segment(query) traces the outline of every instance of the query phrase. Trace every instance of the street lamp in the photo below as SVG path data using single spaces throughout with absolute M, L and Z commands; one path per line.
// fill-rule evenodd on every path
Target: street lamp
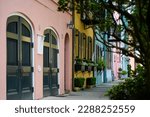
M 73 21 L 71 21 L 67 24 L 67 28 L 71 29 L 75 28 L 74 27 Z

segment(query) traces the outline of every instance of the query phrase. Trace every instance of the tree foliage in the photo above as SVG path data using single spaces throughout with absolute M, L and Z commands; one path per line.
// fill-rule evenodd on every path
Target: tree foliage
M 145 70 L 144 69 L 142 66 L 138 65 L 138 67 L 136 69 L 136 73 L 137 73 L 136 77 L 132 78 L 128 78 L 123 81 L 125 82 L 121 82 L 117 85 L 115 85 L 107 91 L 105 95 L 109 96 L 110 99 L 117 100 L 140 100 L 149 99 L 148 93 L 147 92 L 147 88 L 145 84 L 145 80 L 143 76 L 145 74 L 143 74 Z
M 150 43 L 150 22 L 149 24 L 150 18 L 150 1 L 148 0 L 59 0 L 59 10 L 66 11 L 67 11 L 73 7 L 80 12 L 84 12 L 88 17 L 90 13 L 91 14 L 93 15 L 91 16 L 99 21 L 95 24 L 92 24 L 92 18 L 90 28 L 91 26 L 94 30 L 95 34 L 97 37 L 101 36 L 101 42 L 105 44 L 108 47 L 120 49 L 120 53 L 133 57 L 137 60 L 136 61 L 144 65 L 146 64 L 145 56 L 148 55 L 145 53 L 150 53 L 149 47 Z M 122 46 L 115 46 L 118 41 Z M 104 37 L 102 33 L 106 35 L 107 35 L 107 39 L 102 37 Z M 116 42 L 110 42 L 109 38 L 114 40 Z
M 100 40 L 102 42 L 101 43 L 105 44 L 107 48 L 115 48 L 119 51 L 116 52 L 123 54 L 127 56 L 134 57 L 136 62 L 140 63 L 144 66 L 145 70 L 144 78 L 146 83 L 147 91 L 149 95 L 149 99 L 150 97 L 150 80 L 149 76 L 150 70 L 150 48 L 149 50 L 150 44 L 150 22 L 149 24 L 150 18 L 150 1 L 148 0 L 59 0 L 59 10 L 62 11 L 72 10 L 76 10 L 82 15 L 84 14 L 90 21 L 89 25 L 87 26 L 92 28 L 96 38 Z

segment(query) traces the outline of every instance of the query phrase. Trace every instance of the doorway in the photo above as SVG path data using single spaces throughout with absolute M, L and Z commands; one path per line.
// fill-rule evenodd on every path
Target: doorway
M 69 53 L 70 55 L 69 43 L 69 36 L 67 33 L 65 36 L 65 41 L 64 54 L 64 71 L 65 69 L 64 74 L 64 91 L 65 93 L 69 93 L 70 91 L 70 89 L 69 84 L 70 86 L 69 77 L 69 71 L 68 73 L 69 69 L 70 58 Z
M 27 21 L 21 17 L 19 16 L 12 16 L 8 18 L 7 23 L 7 99 L 14 100 L 20 100 L 33 99 L 33 79 L 32 75 L 33 71 L 32 62 L 33 55 L 32 51 L 33 47 L 32 38 L 32 33 L 31 28 Z
M 44 97 L 49 96 L 53 96 L 58 95 L 58 91 L 59 87 L 58 82 L 58 71 L 59 73 L 58 64 L 58 55 L 59 51 L 58 48 L 57 37 L 53 30 L 48 29 L 44 31 L 45 38 L 44 43 L 43 61 L 43 93 Z

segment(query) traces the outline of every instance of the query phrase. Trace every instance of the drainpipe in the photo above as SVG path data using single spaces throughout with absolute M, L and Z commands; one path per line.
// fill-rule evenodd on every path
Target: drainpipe
M 75 35 L 74 37 L 75 33 L 74 31 L 75 29 L 75 13 L 74 9 L 75 11 L 74 6 L 74 0 L 72 0 L 72 5 L 73 3 L 72 8 L 73 6 L 72 11 L 72 22 L 74 26 L 72 30 L 72 91 L 74 88 L 74 39 Z
M 103 82 L 106 83 L 107 81 L 107 73 L 106 69 L 107 71 L 107 66 L 106 65 L 104 71 L 103 76 Z M 106 54 L 106 46 L 105 45 L 103 46 L 104 50 L 104 60 L 105 66 L 106 64 L 106 59 L 107 61 Z M 105 40 L 107 40 L 107 36 L 104 32 L 104 36 L 103 34 Z M 107 16 L 107 11 L 105 9 L 105 19 Z M 105 26 L 105 32 L 107 30 Z
M 93 61 L 97 62 L 96 61 L 96 42 L 95 33 L 96 29 L 94 27 L 93 29 Z M 95 72 L 95 70 L 93 70 L 93 77 L 96 77 Z
M 107 74 L 106 69 L 107 71 L 107 66 L 106 66 L 105 66 L 103 76 L 103 82 L 106 83 L 107 83 Z M 104 61 L 105 65 L 106 65 L 106 58 L 107 60 L 106 55 L 106 47 L 107 46 L 103 45 L 104 53 Z M 106 41 L 106 34 L 104 34 L 104 38 Z

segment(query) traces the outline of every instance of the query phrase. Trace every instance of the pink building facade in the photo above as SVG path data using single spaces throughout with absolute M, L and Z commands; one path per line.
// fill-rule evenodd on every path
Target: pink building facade
M 4 0 L 0 0 L 0 51 L 1 55 L 0 60 L 0 100 L 11 99 L 40 99 L 45 96 L 54 95 L 60 95 L 65 93 L 65 91 L 72 91 L 72 34 L 71 30 L 67 27 L 67 23 L 69 23 L 72 17 L 70 13 L 63 13 L 57 11 L 57 0 Z
M 135 70 L 136 69 L 136 65 L 135 60 L 133 57 L 130 57 L 130 59 L 129 63 L 131 66 L 131 70 Z
M 113 67 L 114 79 L 117 80 L 119 79 L 118 74 L 119 70 L 117 69 L 121 68 L 121 55 L 118 53 L 113 53 L 113 63 L 112 61 L 113 66 L 112 64 Z M 118 50 L 114 48 L 113 51 L 115 52 L 119 51 Z

